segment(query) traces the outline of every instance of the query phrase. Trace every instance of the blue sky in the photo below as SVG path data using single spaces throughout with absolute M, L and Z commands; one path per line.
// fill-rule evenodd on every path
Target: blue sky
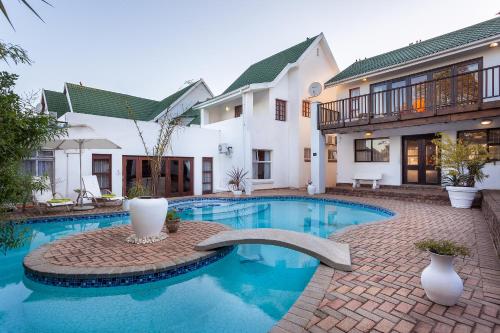
M 4 18 L 0 18 L 1 40 L 24 46 L 35 63 L 31 66 L 10 66 L 0 63 L 0 69 L 20 74 L 17 89 L 19 93 L 38 90 L 42 88 L 62 91 L 64 82 L 81 82 L 85 85 L 159 100 L 179 89 L 186 80 L 203 77 L 214 93 L 219 94 L 251 64 L 323 31 L 341 70 L 358 58 L 364 58 L 407 45 L 415 40 L 428 38 L 495 17 L 500 10 L 499 1 L 431 0 L 408 1 L 394 0 L 327 1 L 304 0 L 261 0 L 161 1 L 97 0 L 75 1 L 49 0 L 54 8 L 42 4 L 40 0 L 29 0 L 47 23 L 41 22 L 16 0 L 5 0 L 5 4 L 17 31 L 11 28 Z

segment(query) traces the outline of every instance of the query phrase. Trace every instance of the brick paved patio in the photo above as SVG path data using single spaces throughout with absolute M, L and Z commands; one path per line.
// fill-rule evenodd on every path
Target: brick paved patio
M 454 209 L 447 206 L 378 199 L 334 196 L 340 198 L 380 205 L 396 211 L 399 215 L 388 221 L 365 225 L 346 230 L 342 233 L 333 235 L 332 239 L 350 243 L 354 271 L 349 273 L 336 271 L 331 274 L 323 266 L 323 271 L 316 274 L 306 290 L 289 312 L 274 328 L 274 332 L 304 332 L 303 326 L 310 332 L 500 332 L 500 261 L 494 251 L 492 241 L 483 216 L 480 210 Z M 456 258 L 455 263 L 457 271 L 464 281 L 465 291 L 458 304 L 452 307 L 440 306 L 429 301 L 420 285 L 420 272 L 429 262 L 429 256 L 414 249 L 413 242 L 428 237 L 451 239 L 465 244 L 472 249 L 472 256 L 466 259 Z M 325 284 L 326 292 L 320 292 Z

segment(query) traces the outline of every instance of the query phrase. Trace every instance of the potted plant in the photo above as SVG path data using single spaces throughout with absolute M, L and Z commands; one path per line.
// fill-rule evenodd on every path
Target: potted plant
M 450 306 L 456 304 L 463 291 L 463 283 L 461 279 L 455 271 L 453 265 L 453 260 L 455 256 L 468 256 L 470 252 L 468 248 L 448 240 L 441 240 L 427 239 L 415 243 L 415 246 L 422 251 L 429 251 L 431 258 L 431 263 L 422 271 L 421 278 L 421 284 L 428 298 L 432 301 L 441 305 Z
M 164 198 L 148 196 L 149 190 L 140 183 L 136 183 L 128 192 L 129 198 L 133 198 L 129 201 L 130 217 L 133 230 L 137 239 L 142 240 L 150 238 L 159 237 L 163 228 L 164 223 L 168 208 L 168 201 Z
M 128 190 L 127 195 L 124 199 L 122 204 L 123 210 L 128 211 L 129 211 L 130 207 L 130 203 L 131 199 L 138 197 L 144 196 L 148 196 L 149 192 L 147 188 L 145 187 L 140 183 L 136 183 Z
M 228 186 L 230 190 L 231 190 L 233 194 L 238 196 L 241 195 L 244 188 L 245 182 L 245 178 L 248 173 L 243 168 L 233 167 L 230 171 L 226 172 L 229 177 Z
M 309 195 L 314 195 L 316 191 L 316 189 L 311 180 L 309 180 L 307 184 L 307 191 Z
M 165 221 L 165 225 L 169 233 L 173 233 L 177 232 L 178 229 L 180 224 L 180 218 L 175 209 L 168 211 Z
M 453 140 L 447 135 L 439 135 L 441 136 L 433 141 L 440 153 L 437 158 L 436 165 L 447 174 L 443 178 L 443 184 L 446 185 L 452 207 L 459 208 L 471 208 L 475 195 L 478 190 L 475 186 L 476 182 L 480 182 L 489 176 L 482 171 L 489 158 L 489 154 L 486 147 L 482 145 L 467 143 L 462 139 Z

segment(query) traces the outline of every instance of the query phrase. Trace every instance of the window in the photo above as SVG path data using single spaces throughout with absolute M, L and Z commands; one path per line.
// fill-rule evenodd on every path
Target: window
M 311 148 L 304 148 L 304 162 L 310 162 L 311 160 Z
M 336 162 L 337 160 L 337 154 L 335 149 L 328 149 L 327 153 L 328 162 Z
M 208 194 L 213 192 L 213 159 L 210 157 L 203 157 L 202 162 L 202 190 L 203 194 Z
M 275 119 L 281 121 L 286 121 L 286 110 L 287 102 L 284 100 L 276 99 L 276 110 Z
M 271 179 L 271 150 L 253 150 L 253 168 L 252 179 Z
M 29 175 L 36 176 L 49 176 L 51 180 L 51 184 L 54 184 L 54 150 L 41 150 L 34 153 L 32 157 L 23 161 L 22 168 L 25 173 Z
M 375 138 L 373 139 L 359 139 L 355 140 L 355 162 L 389 162 L 389 148 L 390 142 L 388 138 Z
M 112 170 L 111 165 L 111 154 L 92 154 L 92 174 L 97 176 L 98 183 L 101 191 L 105 190 L 112 191 L 111 170 Z
M 493 161 L 500 161 L 500 128 L 495 129 L 475 130 L 468 131 L 464 131 L 458 132 L 458 138 L 463 139 L 465 143 L 478 144 L 486 146 L 488 150 L 491 155 L 490 160 Z
M 242 114 L 242 105 L 238 105 L 234 107 L 235 118 L 240 117 Z
M 304 100 L 303 99 L 302 106 L 302 116 L 310 118 L 311 116 L 310 105 L 310 101 Z

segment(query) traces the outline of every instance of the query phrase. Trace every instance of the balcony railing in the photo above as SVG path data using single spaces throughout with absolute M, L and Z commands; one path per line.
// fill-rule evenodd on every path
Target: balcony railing
M 479 104 L 500 99 L 500 65 L 443 78 L 436 79 L 382 91 L 320 104 L 319 109 L 319 128 L 323 129 L 352 126 L 433 116 L 466 111 L 478 110 Z

